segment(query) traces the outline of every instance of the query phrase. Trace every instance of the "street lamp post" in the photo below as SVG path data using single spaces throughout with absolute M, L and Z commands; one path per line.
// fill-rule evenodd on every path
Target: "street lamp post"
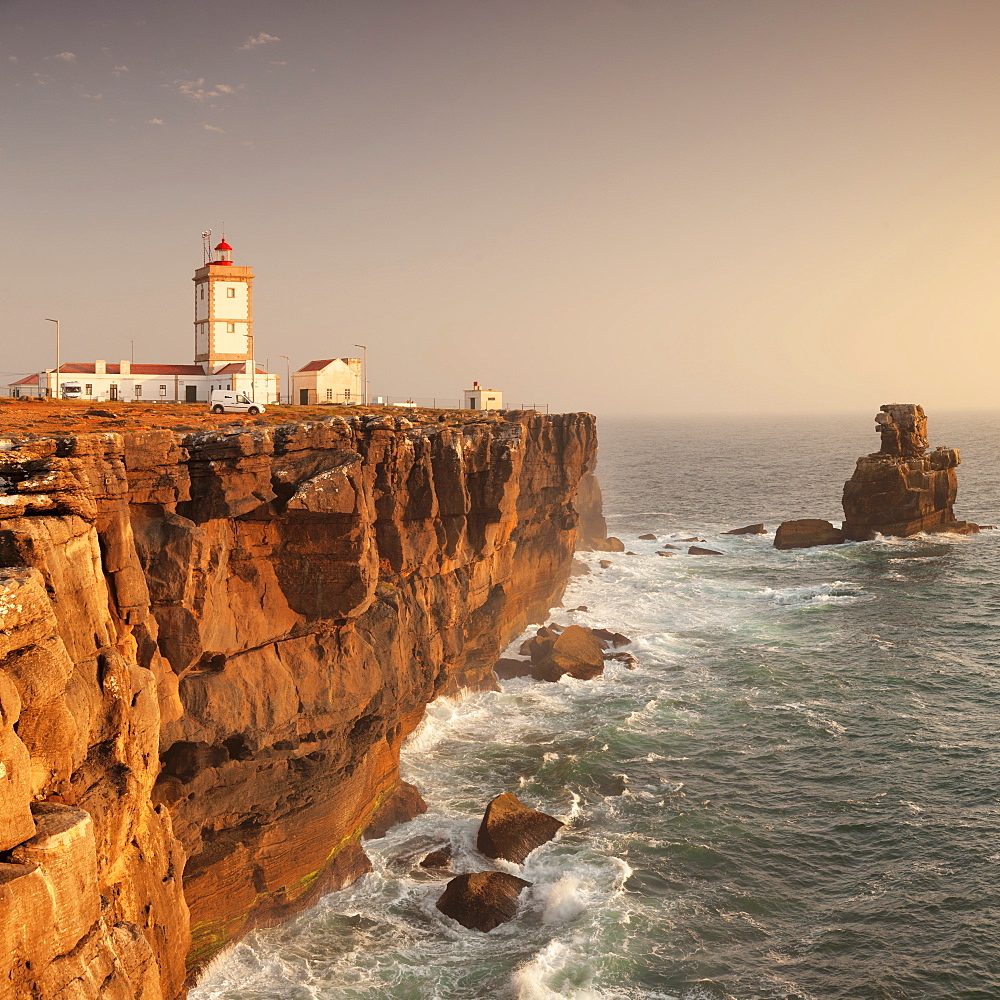
M 52 319 L 46 318 L 46 321 L 53 322 L 56 327 L 56 357 L 55 380 L 55 397 L 59 399 L 59 379 L 60 357 L 60 321 L 57 319 Z
M 363 352 L 362 383 L 363 404 L 368 406 L 368 390 L 367 367 L 367 349 L 366 345 L 356 344 L 354 346 L 361 348 Z
M 290 380 L 290 361 L 289 356 L 278 356 L 286 360 L 286 387 L 288 398 L 288 404 L 291 405 L 292 401 L 292 390 Z M 280 394 L 279 396 L 279 403 L 280 401 Z

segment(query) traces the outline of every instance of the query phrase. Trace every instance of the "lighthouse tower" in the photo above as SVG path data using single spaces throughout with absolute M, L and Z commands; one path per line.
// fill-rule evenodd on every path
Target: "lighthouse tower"
M 233 249 L 223 237 L 221 241 L 214 249 L 212 259 L 196 270 L 193 280 L 195 287 L 195 363 L 204 365 L 207 374 L 213 374 L 230 362 L 245 362 L 253 357 L 252 268 L 233 265 Z

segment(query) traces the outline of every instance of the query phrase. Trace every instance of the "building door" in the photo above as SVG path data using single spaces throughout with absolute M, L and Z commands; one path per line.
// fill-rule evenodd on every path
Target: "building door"
M 300 396 L 299 405 L 308 405 L 309 401 L 309 389 L 300 389 L 299 396 Z
M 185 402 L 198 402 L 197 389 L 197 385 L 185 385 Z
M 118 384 L 111 384 L 109 388 L 109 400 L 114 401 L 118 399 Z

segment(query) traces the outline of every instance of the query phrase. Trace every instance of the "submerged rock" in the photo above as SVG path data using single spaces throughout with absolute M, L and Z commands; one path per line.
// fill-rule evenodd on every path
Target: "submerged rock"
M 630 669 L 634 669 L 635 665 L 640 661 L 632 654 L 627 652 L 609 652 L 604 654 L 605 660 L 615 661 L 623 663 Z
M 477 848 L 486 856 L 495 859 L 501 858 L 521 865 L 527 856 L 538 847 L 552 839 L 564 824 L 553 817 L 527 807 L 513 793 L 503 793 L 492 800 L 487 807 L 477 835 Z
M 717 550 L 713 550 L 696 546 L 690 546 L 688 550 L 688 554 L 695 555 L 722 555 L 723 553 Z
M 844 541 L 844 533 L 835 527 L 828 521 L 820 519 L 798 519 L 781 523 L 776 532 L 773 544 L 777 549 L 788 549 L 810 547 L 824 545 L 839 544 Z
M 633 641 L 630 638 L 619 632 L 612 632 L 607 629 L 602 628 L 590 630 L 592 635 L 600 641 L 616 648 L 628 645 Z
M 441 869 L 449 867 L 452 859 L 453 853 L 451 845 L 446 845 L 426 855 L 420 862 L 420 866 L 426 868 Z
M 488 871 L 460 875 L 450 881 L 436 904 L 438 910 L 470 929 L 488 932 L 497 926 L 510 920 L 516 915 L 519 895 L 524 888 L 530 887 L 532 883 L 503 872 Z
M 657 535 L 653 533 L 645 533 L 638 536 L 638 540 L 657 540 Z

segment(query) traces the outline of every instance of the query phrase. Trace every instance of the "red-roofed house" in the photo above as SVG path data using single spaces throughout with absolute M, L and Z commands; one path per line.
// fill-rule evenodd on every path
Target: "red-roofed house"
M 362 362 L 360 358 L 336 358 L 311 361 L 292 374 L 293 402 L 302 405 L 362 401 Z
M 61 364 L 57 374 L 54 369 L 28 376 L 9 385 L 11 396 L 55 396 L 93 400 L 153 400 L 177 402 L 208 402 L 212 389 L 226 389 L 246 393 L 253 399 L 267 403 L 278 401 L 278 377 L 253 363 L 252 268 L 234 265 L 232 247 L 223 239 L 215 249 L 215 259 L 207 260 L 195 273 L 195 363 L 182 365 L 131 363 L 125 360 L 110 364 L 102 360 L 86 363 Z

